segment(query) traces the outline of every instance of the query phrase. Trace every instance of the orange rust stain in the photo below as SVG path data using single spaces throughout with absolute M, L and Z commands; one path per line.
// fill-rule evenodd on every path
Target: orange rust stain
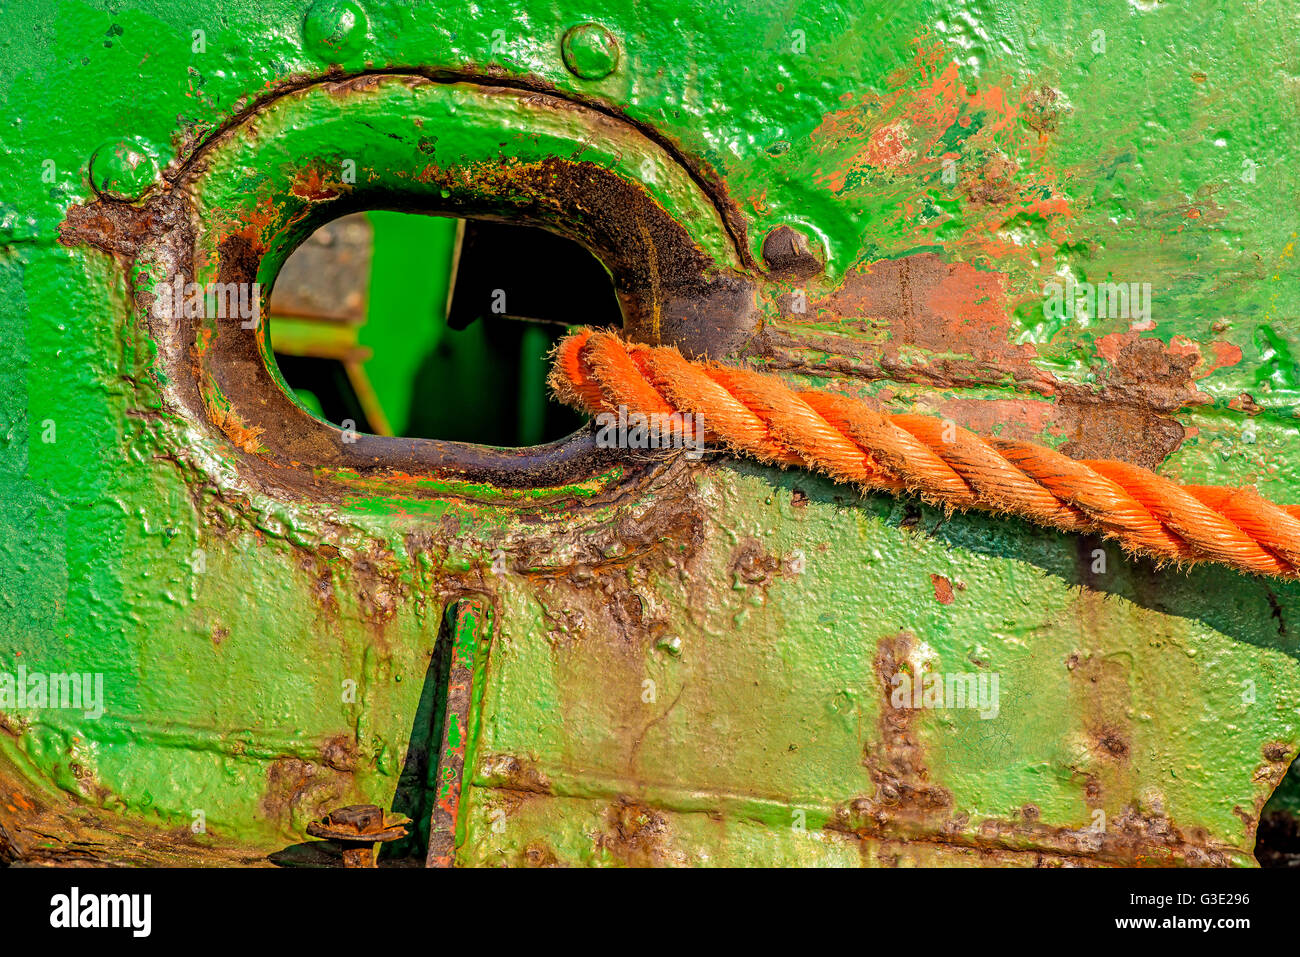
M 268 250 L 264 237 L 279 218 L 276 204 L 271 197 L 263 197 L 252 209 L 227 214 L 232 218 L 219 224 L 214 231 L 216 238 L 215 248 L 220 249 L 227 240 L 241 238 L 247 241 L 246 254 L 259 259 Z M 196 249 L 195 266 L 196 275 L 217 270 L 217 254 L 215 249 Z
M 1116 362 L 1121 348 L 1132 340 L 1134 334 L 1121 332 L 1107 334 L 1095 340 L 1095 351 L 1101 357 L 1112 363 Z
M 1011 343 L 1011 321 L 1006 304 L 1006 277 L 1004 273 L 984 271 L 963 262 L 948 263 L 934 253 L 921 253 L 895 260 L 880 260 L 848 274 L 840 288 L 808 314 L 810 322 L 819 319 L 817 312 L 822 309 L 846 319 L 864 318 L 884 322 L 890 330 L 889 340 L 880 345 L 888 355 L 897 355 L 900 345 L 917 346 L 940 353 L 966 355 L 982 361 L 1015 360 L 1026 362 L 1036 355 L 1033 345 Z
M 887 169 L 896 168 L 913 159 L 915 154 L 907 147 L 910 141 L 907 133 L 898 121 L 875 130 L 870 134 L 864 156 L 865 163 L 876 168 Z
M 905 134 L 916 143 L 922 156 L 936 145 L 954 123 L 968 130 L 974 115 L 982 120 L 980 136 L 992 139 L 1006 137 L 1008 146 L 1028 148 L 1031 160 L 1040 158 L 1046 147 L 1042 133 L 1024 127 L 1026 94 L 1013 100 L 1001 87 L 983 86 L 969 93 L 955 61 L 943 62 L 947 54 L 941 43 L 927 45 L 920 39 L 911 74 L 891 76 L 891 91 L 883 95 L 846 93 L 840 100 L 850 106 L 826 115 L 811 135 L 814 146 L 822 150 L 855 139 L 866 139 L 869 145 L 850 159 L 850 166 L 864 157 L 873 136 L 887 135 L 894 137 Z
M 1236 365 L 1242 361 L 1243 357 L 1242 350 L 1237 346 L 1221 340 L 1216 340 L 1207 344 L 1213 352 L 1213 356 L 1204 372 L 1193 376 L 1201 379 L 1219 369 Z
M 983 272 L 965 263 L 956 263 L 939 282 L 925 291 L 925 307 L 941 319 L 948 333 L 968 341 L 973 337 L 977 342 L 997 340 L 997 350 L 1032 355 L 1034 351 L 1031 345 L 1012 346 L 1007 341 L 1010 331 L 1010 323 L 1005 304 L 1005 274 Z
M 1171 354 L 1178 355 L 1193 356 L 1198 362 L 1202 359 L 1199 343 L 1179 335 L 1175 335 L 1171 339 L 1168 345 L 1168 350 Z
M 251 454 L 257 453 L 261 446 L 260 437 L 266 430 L 260 427 L 251 428 L 241 421 L 233 410 L 216 405 L 210 398 L 205 396 L 205 408 L 209 418 L 234 444 L 245 452 Z
M 252 210 L 242 217 L 241 221 L 250 231 L 240 231 L 249 238 L 257 240 L 260 246 L 260 233 L 269 228 L 276 222 L 278 215 L 275 201 L 270 197 L 263 197 Z
M 214 331 L 211 327 L 202 327 L 197 331 L 196 342 L 196 353 L 201 356 L 209 349 Z
M 297 174 L 291 187 L 291 192 L 295 195 L 313 202 L 337 198 L 342 192 L 340 187 L 330 183 L 323 172 L 315 168 L 309 168 L 301 171 Z
M 948 400 L 940 405 L 940 412 L 946 417 L 980 433 L 1016 440 L 1038 440 L 1045 434 L 1062 435 L 1057 421 L 1062 417 L 1062 410 L 1054 403 L 1048 400 L 1026 399 L 979 399 L 968 398 Z
M 1190 357 L 1192 361 L 1189 371 L 1189 379 L 1194 380 L 1203 379 L 1219 369 L 1236 365 L 1242 361 L 1243 353 L 1239 347 L 1229 342 L 1218 340 L 1207 343 L 1200 343 L 1180 335 L 1173 336 L 1167 344 L 1157 337 L 1140 337 L 1138 333 L 1130 331 L 1110 333 L 1097 339 L 1095 345 L 1097 354 L 1112 364 L 1119 363 L 1123 351 L 1141 339 L 1145 343 L 1158 343 L 1155 348 L 1168 357 Z M 1212 354 L 1208 361 L 1203 351 L 1207 347 Z
M 934 590 L 935 598 L 940 604 L 949 605 L 953 603 L 954 599 L 954 592 L 951 582 L 944 575 L 932 574 L 930 576 Z
M 935 231 L 955 218 L 951 210 L 938 214 L 932 200 L 965 197 L 958 234 L 945 236 L 944 245 L 977 255 L 1020 258 L 1029 266 L 1051 260 L 1052 250 L 1066 239 L 1065 222 L 1071 215 L 1069 200 L 1057 184 L 1057 174 L 1043 164 L 1062 107 L 1054 90 L 1038 84 L 1013 91 L 988 84 L 969 89 L 943 44 L 919 37 L 911 69 L 891 76 L 888 93 L 841 96 L 844 107 L 826 114 L 810 136 L 813 152 L 826 158 L 813 180 L 835 194 L 856 193 L 877 198 L 888 196 L 918 243 L 935 243 Z M 1016 228 L 1022 218 L 1035 219 L 1036 231 Z M 963 131 L 954 153 L 952 130 Z

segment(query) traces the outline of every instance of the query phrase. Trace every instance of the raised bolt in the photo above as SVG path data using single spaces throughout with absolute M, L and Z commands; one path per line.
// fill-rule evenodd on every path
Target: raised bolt
M 354 0 L 318 0 L 310 8 L 305 17 L 303 27 L 303 36 L 305 44 L 330 60 L 338 60 L 344 54 L 354 51 L 365 37 L 368 27 L 368 18 L 362 6 Z
M 620 55 L 618 43 L 613 34 L 603 25 L 591 21 L 571 27 L 564 35 L 561 44 L 563 60 L 567 69 L 581 79 L 596 80 L 606 78 L 617 68 Z
M 806 279 L 822 271 L 824 263 L 819 249 L 815 249 L 805 234 L 787 225 L 782 225 L 771 230 L 764 238 L 761 254 L 771 273 L 777 278 Z
M 107 141 L 95 150 L 90 159 L 89 174 L 92 187 L 103 197 L 134 202 L 142 197 L 160 178 L 160 168 L 155 149 L 146 140 L 136 137 Z
M 406 825 L 410 823 L 409 818 L 399 814 L 385 814 L 379 807 L 372 805 L 351 805 L 332 811 L 321 820 L 311 822 L 306 829 L 309 835 L 334 842 L 342 847 L 344 868 L 375 868 L 374 848 L 376 844 L 397 840 L 406 836 Z

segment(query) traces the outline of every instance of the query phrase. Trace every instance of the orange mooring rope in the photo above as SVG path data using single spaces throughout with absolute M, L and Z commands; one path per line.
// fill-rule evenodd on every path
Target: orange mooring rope
M 549 381 L 560 400 L 594 414 L 625 408 L 629 413 L 656 414 L 690 413 L 701 417 L 708 440 L 765 462 L 806 467 L 867 489 L 911 493 L 944 507 L 1010 514 L 1063 530 L 1098 533 L 1117 539 L 1127 551 L 1176 562 L 1214 561 L 1261 574 L 1300 578 L 1300 506 L 1280 506 L 1263 499 L 1253 489 L 1178 485 L 1144 468 L 1117 461 L 1076 460 L 1037 444 L 980 436 L 953 423 L 927 416 L 884 414 L 862 401 L 830 393 L 791 390 L 777 376 L 685 358 L 674 348 L 629 344 L 613 334 L 583 330 L 560 342 Z

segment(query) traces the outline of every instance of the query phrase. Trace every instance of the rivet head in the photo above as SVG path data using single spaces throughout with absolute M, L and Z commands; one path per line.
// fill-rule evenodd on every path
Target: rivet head
M 155 147 L 139 137 L 109 140 L 95 150 L 90 159 L 89 172 L 91 185 L 102 197 L 133 202 L 139 199 L 160 179 L 160 167 Z
M 571 27 L 564 35 L 561 45 L 562 55 L 566 68 L 577 77 L 590 80 L 604 79 L 617 69 L 620 55 L 617 39 L 606 27 L 593 21 Z
M 819 244 L 813 245 L 805 234 L 787 225 L 775 227 L 766 235 L 762 245 L 761 254 L 772 275 L 784 279 L 806 279 L 822 271 L 824 267 L 824 255 Z
M 344 54 L 353 52 L 360 46 L 368 31 L 368 19 L 363 7 L 354 0 L 318 0 L 309 9 L 304 19 L 303 36 L 306 45 L 316 52 L 334 60 L 340 59 Z

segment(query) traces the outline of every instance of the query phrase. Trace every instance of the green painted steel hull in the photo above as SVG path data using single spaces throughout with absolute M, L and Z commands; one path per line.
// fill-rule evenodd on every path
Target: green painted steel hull
M 439 207 L 439 181 L 418 179 L 433 155 L 453 166 L 573 155 L 574 146 L 675 217 L 703 257 L 754 282 L 759 330 L 744 355 L 793 378 L 1085 453 L 1139 460 L 1182 482 L 1255 484 L 1276 502 L 1300 503 L 1295 244 L 1296 6 L 1198 3 L 1189 11 L 1135 4 L 1082 14 L 1074 3 L 928 5 L 612 3 L 597 11 L 621 51 L 609 76 L 586 80 L 565 68 L 560 38 L 594 11 L 568 2 L 438 9 L 366 0 L 360 27 L 340 3 L 88 3 L 23 0 L 3 12 L 0 201 L 0 671 L 102 673 L 105 714 L 0 702 L 0 859 L 255 862 L 304 840 L 307 823 L 340 804 L 391 804 L 439 708 L 428 700 L 435 645 L 449 603 L 481 595 L 494 611 L 476 681 L 454 856 L 458 864 L 1251 863 L 1258 816 L 1300 744 L 1300 587 L 1215 568 L 1158 569 L 1103 543 L 834 487 L 818 477 L 722 459 L 627 461 L 556 486 L 507 488 L 433 472 L 360 475 L 322 464 L 311 487 L 285 488 L 260 444 L 214 412 L 233 399 L 214 379 L 195 414 L 165 357 L 205 342 L 167 343 L 145 319 L 136 272 L 161 266 L 153 240 L 93 229 L 69 210 L 96 208 L 95 187 L 152 205 L 184 178 L 201 273 L 240 229 L 263 251 L 261 279 L 351 190 L 299 190 L 301 166 L 326 168 L 348 150 L 407 206 Z M 1079 280 L 1151 283 L 1150 317 L 1046 316 L 1042 285 L 1065 271 Z M 892 676 L 921 670 L 999 675 L 999 712 L 898 706 Z M 761 266 L 762 237 L 788 223 L 822 246 L 826 271 L 805 281 L 774 277 Z M 163 172 L 91 155 L 132 136 Z M 343 91 L 324 83 L 332 63 L 350 77 L 393 74 Z M 515 186 L 482 176 L 465 187 L 498 203 Z M 579 72 L 608 66 L 595 47 L 580 50 Z M 542 111 L 539 95 L 579 105 Z

